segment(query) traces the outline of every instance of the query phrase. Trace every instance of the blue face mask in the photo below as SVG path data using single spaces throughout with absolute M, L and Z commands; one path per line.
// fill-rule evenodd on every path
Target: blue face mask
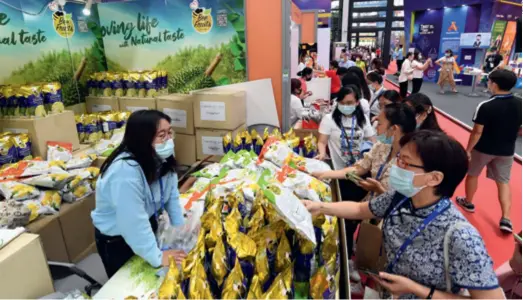
M 354 112 L 356 108 L 356 105 L 346 105 L 338 104 L 338 109 L 342 114 L 347 115 L 352 115 Z
M 381 134 L 376 136 L 377 140 L 378 141 L 383 144 L 389 145 L 393 144 L 394 137 L 393 136 L 389 137 L 386 136 L 386 134 Z
M 411 198 L 422 190 L 425 186 L 419 187 L 414 187 L 413 182 L 414 178 L 417 174 L 412 171 L 406 170 L 401 168 L 396 165 L 392 165 L 390 172 L 389 179 L 389 184 L 392 189 L 405 196 Z
M 155 150 L 158 156 L 161 158 L 165 160 L 169 157 L 174 155 L 174 143 L 173 139 L 168 139 L 168 140 L 161 144 L 155 144 Z

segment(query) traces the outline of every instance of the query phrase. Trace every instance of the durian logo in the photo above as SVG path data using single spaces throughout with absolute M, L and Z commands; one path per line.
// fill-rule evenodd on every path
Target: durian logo
M 207 9 L 203 7 L 198 7 L 192 11 L 192 23 L 193 27 L 197 32 L 201 34 L 205 34 L 212 30 L 213 24 L 213 19 L 211 13 L 211 9 Z
M 72 18 L 72 14 L 64 14 L 64 13 L 60 11 L 55 11 L 52 16 L 53 20 L 53 26 L 58 35 L 59 35 L 64 38 L 68 38 L 73 36 L 75 32 L 75 26 Z

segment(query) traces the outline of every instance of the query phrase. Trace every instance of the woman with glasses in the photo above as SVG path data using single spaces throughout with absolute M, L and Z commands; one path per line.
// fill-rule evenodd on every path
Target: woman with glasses
M 185 256 L 184 252 L 172 250 L 162 251 L 158 246 L 155 233 L 158 227 L 159 216 L 165 209 L 173 226 L 182 225 L 184 221 L 179 198 L 175 168 L 173 132 L 171 126 L 171 118 L 160 111 L 152 110 L 142 110 L 132 113 L 128 121 L 122 143 L 107 159 L 102 166 L 96 189 L 96 208 L 91 214 L 95 228 L 95 238 L 97 247 L 108 276 L 113 276 L 133 255 L 138 255 L 154 267 L 167 266 L 169 256 L 173 256 L 180 263 Z
M 335 202 L 331 203 L 303 201 L 308 210 L 314 215 L 323 214 L 349 219 L 359 219 L 382 218 L 383 244 L 387 261 L 385 271 L 373 277 L 387 291 L 383 297 L 440 299 L 463 298 L 464 290 L 474 299 L 503 299 L 504 295 L 498 283 L 492 262 L 480 234 L 465 218 L 450 199 L 467 172 L 468 162 L 466 151 L 457 141 L 441 132 L 422 130 L 404 136 L 399 143 L 401 147 L 396 164 L 391 166 L 389 181 L 391 190 L 367 202 Z

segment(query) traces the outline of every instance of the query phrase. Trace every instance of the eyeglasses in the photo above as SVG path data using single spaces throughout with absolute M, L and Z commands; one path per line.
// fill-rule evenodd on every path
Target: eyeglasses
M 172 128 L 168 131 L 161 131 L 157 134 L 156 138 L 157 140 L 166 141 L 168 139 L 172 138 L 174 135 L 174 131 Z
M 408 167 L 411 167 L 420 169 L 424 169 L 424 167 L 419 165 L 411 164 L 407 162 L 398 155 L 397 156 L 397 164 L 399 167 L 404 169 Z

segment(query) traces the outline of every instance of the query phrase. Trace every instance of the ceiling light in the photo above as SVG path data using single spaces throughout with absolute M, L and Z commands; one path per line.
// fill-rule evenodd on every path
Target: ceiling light
M 89 16 L 91 13 L 91 8 L 93 0 L 86 0 L 86 4 L 83 10 L 84 11 L 82 11 L 85 16 Z

